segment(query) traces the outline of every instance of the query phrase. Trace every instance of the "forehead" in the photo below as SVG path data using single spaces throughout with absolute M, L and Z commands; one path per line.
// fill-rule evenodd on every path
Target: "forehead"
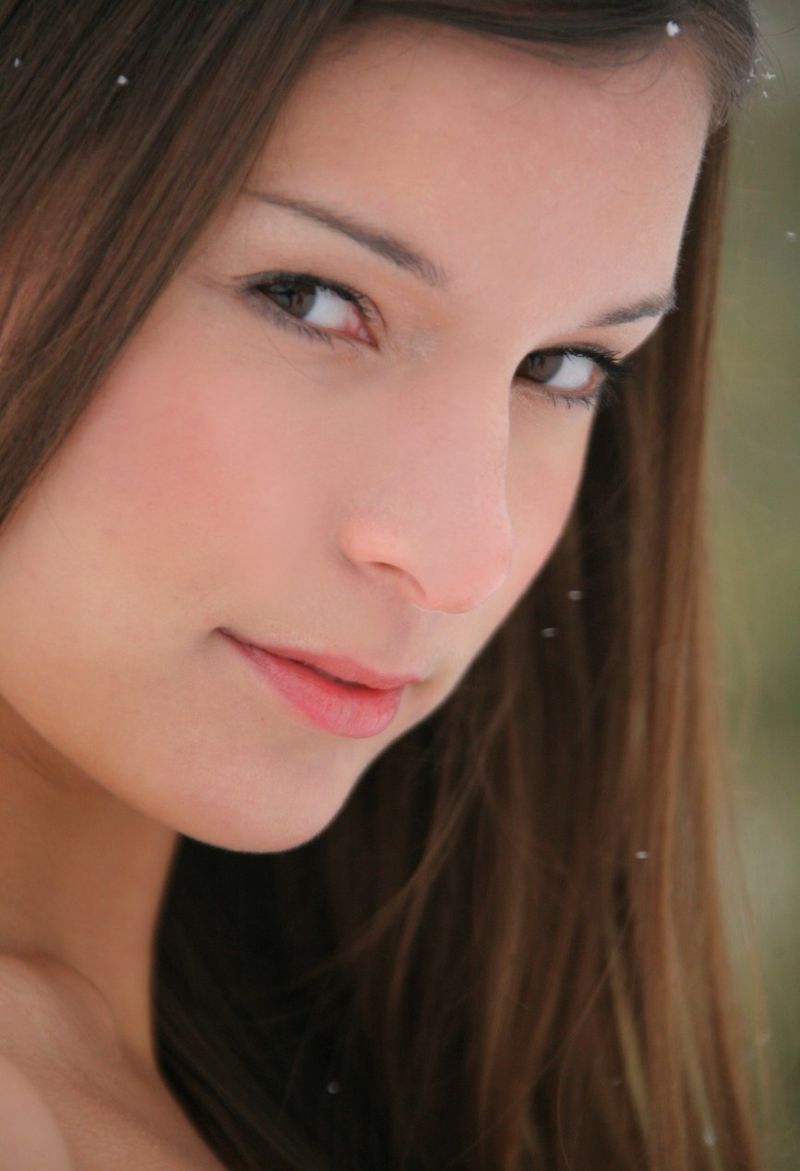
M 538 271 L 594 269 L 613 281 L 613 269 L 644 264 L 658 288 L 668 286 L 704 141 L 710 105 L 702 67 L 691 49 L 666 36 L 663 50 L 626 64 L 589 68 L 547 61 L 517 47 L 423 22 L 378 22 L 351 41 L 333 42 L 320 53 L 289 96 L 249 183 L 250 188 L 285 191 L 363 213 L 382 225 L 426 246 L 465 286 L 498 273 L 528 281 Z

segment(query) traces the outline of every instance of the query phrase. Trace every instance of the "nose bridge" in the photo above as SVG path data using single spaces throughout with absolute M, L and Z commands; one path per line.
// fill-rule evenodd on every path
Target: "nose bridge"
M 430 368 L 410 386 L 396 387 L 383 436 L 363 468 L 358 490 L 359 504 L 343 538 L 349 558 L 397 580 L 418 605 L 456 613 L 473 609 L 499 589 L 509 574 L 513 543 L 507 491 L 509 432 L 509 391 L 498 388 L 496 370 L 492 385 L 477 369 L 454 371 L 452 364 L 448 370 Z

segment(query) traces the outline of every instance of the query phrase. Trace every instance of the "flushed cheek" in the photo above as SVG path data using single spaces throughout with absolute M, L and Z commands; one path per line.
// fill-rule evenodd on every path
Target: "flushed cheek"
M 270 449 L 269 433 L 263 434 L 257 460 L 244 445 L 252 441 L 253 421 L 245 427 L 236 406 L 246 398 L 232 375 L 210 365 L 174 359 L 169 352 L 139 347 L 123 358 L 68 440 L 53 498 L 61 526 L 81 532 L 83 546 L 94 545 L 95 556 L 128 578 L 145 605 L 149 599 L 161 609 L 173 606 L 189 618 L 188 600 L 196 593 L 212 594 L 234 575 L 237 550 L 246 543 L 275 539 L 280 510 L 269 506 L 264 485 L 280 479 L 280 451 Z M 192 338 L 175 341 L 171 354 L 192 354 Z
M 515 541 L 508 576 L 503 584 L 472 616 L 469 658 L 460 660 L 457 669 L 448 680 L 442 698 L 450 695 L 469 667 L 532 585 L 551 555 L 563 530 L 570 513 L 570 506 L 574 499 L 576 485 L 573 477 L 562 484 L 562 491 L 557 493 L 551 483 L 546 499 L 539 499 L 540 508 L 527 507 L 519 513 L 514 527 Z
M 533 423 L 530 416 L 518 419 L 510 456 L 508 481 L 509 513 L 512 521 L 517 555 L 521 563 L 520 572 L 534 574 L 548 558 L 568 519 L 581 482 L 594 416 L 584 408 L 547 405 L 539 409 Z
M 473 639 L 470 661 L 474 659 L 529 589 L 551 556 L 568 521 L 580 483 L 582 459 L 550 464 L 544 457 L 537 464 L 539 473 L 515 477 L 509 491 L 509 507 L 514 539 L 508 575 L 502 586 L 491 596 L 474 616 Z
M 534 503 L 527 501 L 519 513 L 515 526 L 516 537 L 511 567 L 504 589 L 508 596 L 504 613 L 513 605 L 537 577 L 551 556 L 568 520 L 579 481 L 579 476 L 571 476 L 556 483 L 550 482 L 543 486 Z

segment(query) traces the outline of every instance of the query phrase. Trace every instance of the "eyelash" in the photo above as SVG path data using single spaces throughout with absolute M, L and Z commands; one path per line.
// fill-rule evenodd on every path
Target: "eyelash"
M 366 343 L 359 340 L 330 332 L 299 321 L 259 291 L 277 284 L 309 284 L 334 293 L 357 306 L 367 323 L 377 322 L 379 318 L 365 295 L 342 283 L 325 280 L 311 273 L 276 271 L 250 280 L 244 287 L 245 293 L 258 312 L 263 313 L 280 327 L 314 341 L 322 341 L 333 347 L 335 343 L 342 342 L 352 347 L 358 347 Z M 534 351 L 525 357 L 582 357 L 590 359 L 598 366 L 602 374 L 601 380 L 591 393 L 584 395 L 561 393 L 531 379 L 520 379 L 536 388 L 535 393 L 549 398 L 554 405 L 565 405 L 569 408 L 579 405 L 596 412 L 607 406 L 617 398 L 616 391 L 630 372 L 630 363 L 621 359 L 619 355 L 600 346 L 576 346 L 555 347 Z

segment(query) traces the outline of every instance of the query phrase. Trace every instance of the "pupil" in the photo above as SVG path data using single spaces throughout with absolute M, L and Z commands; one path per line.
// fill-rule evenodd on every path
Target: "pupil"
M 563 355 L 559 354 L 550 355 L 536 354 L 527 357 L 524 361 L 530 375 L 534 380 L 547 381 L 557 373 L 563 361 Z
M 314 301 L 316 286 L 310 282 L 294 282 L 290 283 L 277 283 L 272 285 L 272 296 L 287 312 L 294 313 L 301 316 L 310 309 Z

